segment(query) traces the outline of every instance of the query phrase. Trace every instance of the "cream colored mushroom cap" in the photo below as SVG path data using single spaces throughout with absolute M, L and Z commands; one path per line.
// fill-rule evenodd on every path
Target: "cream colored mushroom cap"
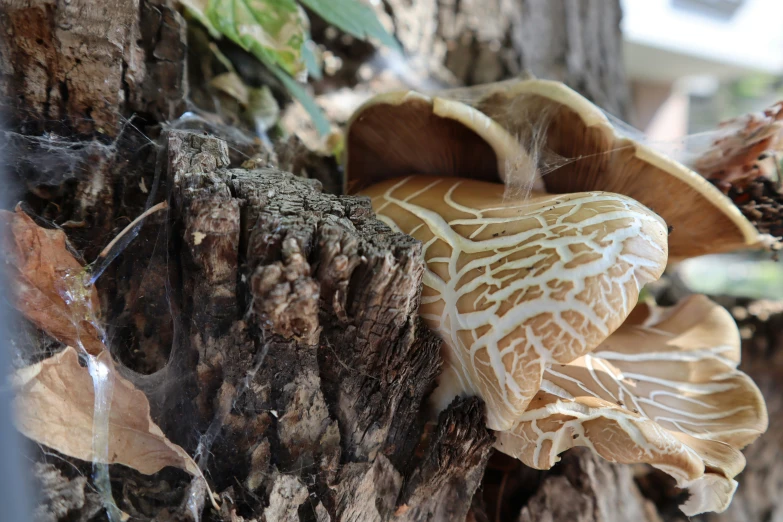
M 642 286 L 660 277 L 667 262 L 666 224 L 656 215 L 632 199 L 620 195 L 598 192 L 561 195 L 535 194 L 522 201 L 505 200 L 503 185 L 451 177 L 413 176 L 379 182 L 360 193 L 370 197 L 378 218 L 393 228 L 421 240 L 426 264 L 419 315 L 444 339 L 444 368 L 435 397 L 436 407 L 443 408 L 457 395 L 480 395 L 487 404 L 488 427 L 499 430 L 511 429 L 540 387 L 546 363 L 568 362 L 592 350 L 621 325 L 636 303 Z
M 736 487 L 735 476 L 744 468 L 745 462 L 739 450 L 756 439 L 768 427 L 767 413 L 763 398 L 750 378 L 736 369 L 740 355 L 740 335 L 729 312 L 703 296 L 695 295 L 668 309 L 639 305 L 629 320 L 593 352 L 565 365 L 551 364 L 544 372 L 542 388 L 514 428 L 497 436 L 496 448 L 534 467 L 546 470 L 559 460 L 558 454 L 574 446 L 586 446 L 608 460 L 623 463 L 648 463 L 673 476 L 680 487 L 688 488 L 691 498 L 681 507 L 687 516 L 709 511 L 722 511 L 728 506 Z
M 461 177 L 505 183 L 559 194 L 598 190 L 626 195 L 640 202 L 661 216 L 672 228 L 669 240 L 670 256 L 677 259 L 744 248 L 765 246 L 767 242 L 728 198 L 697 173 L 642 144 L 621 135 L 599 108 L 560 82 L 534 79 L 514 80 L 468 88 L 445 91 L 429 97 L 412 91 L 383 94 L 370 100 L 356 112 L 348 127 L 346 137 L 346 190 L 351 193 L 383 180 L 414 173 Z M 537 176 L 536 167 L 541 157 L 553 157 L 555 166 L 547 168 L 542 178 Z

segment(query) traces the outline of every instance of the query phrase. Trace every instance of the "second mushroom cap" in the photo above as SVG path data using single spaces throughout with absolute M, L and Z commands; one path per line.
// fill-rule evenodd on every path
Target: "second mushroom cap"
M 356 112 L 350 122 L 346 136 L 346 191 L 353 193 L 382 180 L 412 174 L 431 174 L 505 183 L 513 195 L 523 195 L 531 188 L 552 193 L 565 193 L 600 190 L 629 196 L 656 212 L 672 227 L 669 242 L 670 257 L 678 259 L 760 245 L 764 241 L 755 228 L 723 194 L 697 173 L 621 133 L 599 108 L 560 82 L 532 79 L 516 80 L 448 91 L 429 96 L 412 91 L 382 94 L 370 100 Z

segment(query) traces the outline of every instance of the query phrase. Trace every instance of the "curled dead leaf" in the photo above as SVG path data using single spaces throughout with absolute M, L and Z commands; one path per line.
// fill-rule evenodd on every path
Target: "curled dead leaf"
M 69 456 L 93 462 L 93 422 L 95 395 L 92 378 L 87 367 L 79 365 L 78 352 L 70 346 L 54 356 L 15 372 L 12 378 L 17 391 L 14 403 L 16 425 L 21 433 L 33 440 Z M 106 370 L 106 378 L 113 380 L 108 426 L 109 460 L 106 464 L 123 464 L 149 476 L 167 466 L 177 467 L 199 477 L 203 476 L 193 459 L 179 446 L 171 442 L 151 419 L 149 403 L 145 395 L 117 372 L 107 351 L 96 357 Z
M 0 227 L 4 229 L 2 255 L 7 274 L 12 303 L 27 319 L 56 339 L 68 345 L 83 347 L 89 354 L 96 355 L 104 351 L 100 330 L 96 325 L 95 315 L 99 309 L 98 293 L 95 287 L 86 287 L 83 277 L 84 269 L 77 259 L 68 251 L 65 234 L 62 230 L 42 228 L 17 207 L 15 212 L 0 210 Z

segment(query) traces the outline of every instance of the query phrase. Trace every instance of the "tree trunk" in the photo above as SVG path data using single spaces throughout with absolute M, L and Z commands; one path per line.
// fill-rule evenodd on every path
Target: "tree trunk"
M 150 400 L 153 418 L 167 436 L 197 458 L 221 504 L 216 512 L 185 474 L 169 469 L 148 478 L 120 465 L 111 468 L 115 499 L 122 510 L 138 519 L 177 520 L 441 520 L 658 520 L 654 506 L 639 493 L 630 468 L 603 462 L 587 452 L 572 451 L 552 473 L 534 472 L 496 456 L 486 472 L 494 436 L 484 427 L 482 402 L 475 398 L 455 400 L 437 419 L 431 418 L 426 402 L 440 368 L 439 341 L 416 317 L 423 266 L 420 244 L 376 221 L 367 199 L 324 194 L 320 183 L 279 170 L 305 164 L 297 151 L 280 151 L 278 166 L 256 157 L 247 163 L 225 130 L 174 120 L 187 105 L 185 22 L 166 1 L 104 2 L 98 11 L 91 1 L 1 0 L 4 43 L 0 51 L 0 91 L 11 130 L 6 165 L 16 181 L 15 195 L 31 212 L 62 227 L 85 259 L 93 259 L 108 241 L 152 203 L 168 200 L 171 210 L 146 220 L 137 238 L 98 282 L 112 353 L 126 375 Z M 627 113 L 628 99 L 621 66 L 618 1 L 521 0 L 480 2 L 385 1 L 396 31 L 415 63 L 434 71 L 445 84 L 494 81 L 525 71 L 565 81 L 619 116 Z M 38 514 L 41 520 L 86 520 L 102 516 L 100 503 L 89 485 L 89 464 L 39 451 L 34 473 L 44 495 Z M 33 360 L 52 341 L 22 322 L 15 341 L 24 360 Z M 742 509 L 752 521 L 772 511 Z
M 562 81 L 615 115 L 623 117 L 628 113 L 630 100 L 625 78 L 621 52 L 622 41 L 620 31 L 621 8 L 617 0 L 384 0 L 392 14 L 397 36 L 413 57 L 413 63 L 446 82 L 470 85 L 497 81 L 523 73 L 529 73 L 544 78 Z

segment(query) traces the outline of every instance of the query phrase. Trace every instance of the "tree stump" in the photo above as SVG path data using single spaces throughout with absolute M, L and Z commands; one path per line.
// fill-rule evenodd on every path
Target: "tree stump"
M 99 11 L 88 1 L 0 0 L 3 41 L 0 50 L 0 93 L 9 128 L 6 167 L 11 171 L 12 195 L 37 216 L 62 227 L 85 259 L 93 259 L 112 237 L 153 202 L 168 200 L 171 210 L 147 219 L 137 238 L 98 282 L 113 355 L 124 373 L 150 400 L 153 417 L 168 437 L 196 457 L 220 503 L 220 512 L 210 507 L 203 484 L 172 468 L 148 477 L 118 465 L 111 468 L 115 500 L 133 519 L 243 521 L 433 520 L 608 521 L 677 519 L 668 496 L 654 505 L 640 494 L 631 469 L 602 461 L 585 451 L 570 451 L 551 472 L 538 472 L 499 461 L 486 470 L 494 437 L 484 426 L 483 404 L 476 398 L 459 398 L 435 418 L 426 403 L 440 368 L 439 339 L 416 318 L 423 266 L 420 244 L 375 220 L 368 199 L 325 194 L 318 181 L 296 177 L 258 159 L 239 169 L 244 156 L 216 133 L 180 130 L 175 119 L 187 104 L 185 22 L 167 1 L 106 2 Z M 443 84 L 494 81 L 524 71 L 565 81 L 621 117 L 628 105 L 620 58 L 619 2 L 518 0 L 511 2 L 408 2 L 385 0 L 398 36 L 414 57 L 427 57 Z M 90 465 L 38 448 L 33 476 L 44 494 L 36 515 L 39 520 L 95 520 L 105 516 L 89 483 Z M 768 494 L 759 502 L 753 488 L 740 490 L 737 508 L 750 521 L 778 514 L 779 502 Z M 45 335 L 21 321 L 14 340 L 24 354 L 36 356 L 59 348 Z M 771 442 L 749 466 L 757 482 L 769 485 L 780 449 Z M 303 164 L 289 157 L 284 165 Z
M 388 520 L 395 512 L 400 520 L 451 520 L 465 517 L 494 440 L 484 427 L 482 403 L 476 399 L 458 400 L 441 415 L 420 458 L 415 456 L 427 418 L 425 396 L 430 392 L 439 369 L 439 341 L 416 317 L 423 264 L 419 242 L 393 232 L 374 218 L 367 199 L 322 194 L 319 184 L 273 169 L 230 169 L 226 142 L 192 133 L 172 132 L 168 139 L 169 172 L 182 261 L 182 343 L 175 356 L 194 362 L 198 381 L 193 393 L 194 415 L 205 434 L 198 440 L 182 440 L 186 447 L 203 446 L 196 450 L 219 492 L 243 485 L 231 498 L 236 502 L 239 497 L 268 519 L 305 509 L 326 513 L 334 520 Z M 251 497 L 269 495 L 268 504 Z

